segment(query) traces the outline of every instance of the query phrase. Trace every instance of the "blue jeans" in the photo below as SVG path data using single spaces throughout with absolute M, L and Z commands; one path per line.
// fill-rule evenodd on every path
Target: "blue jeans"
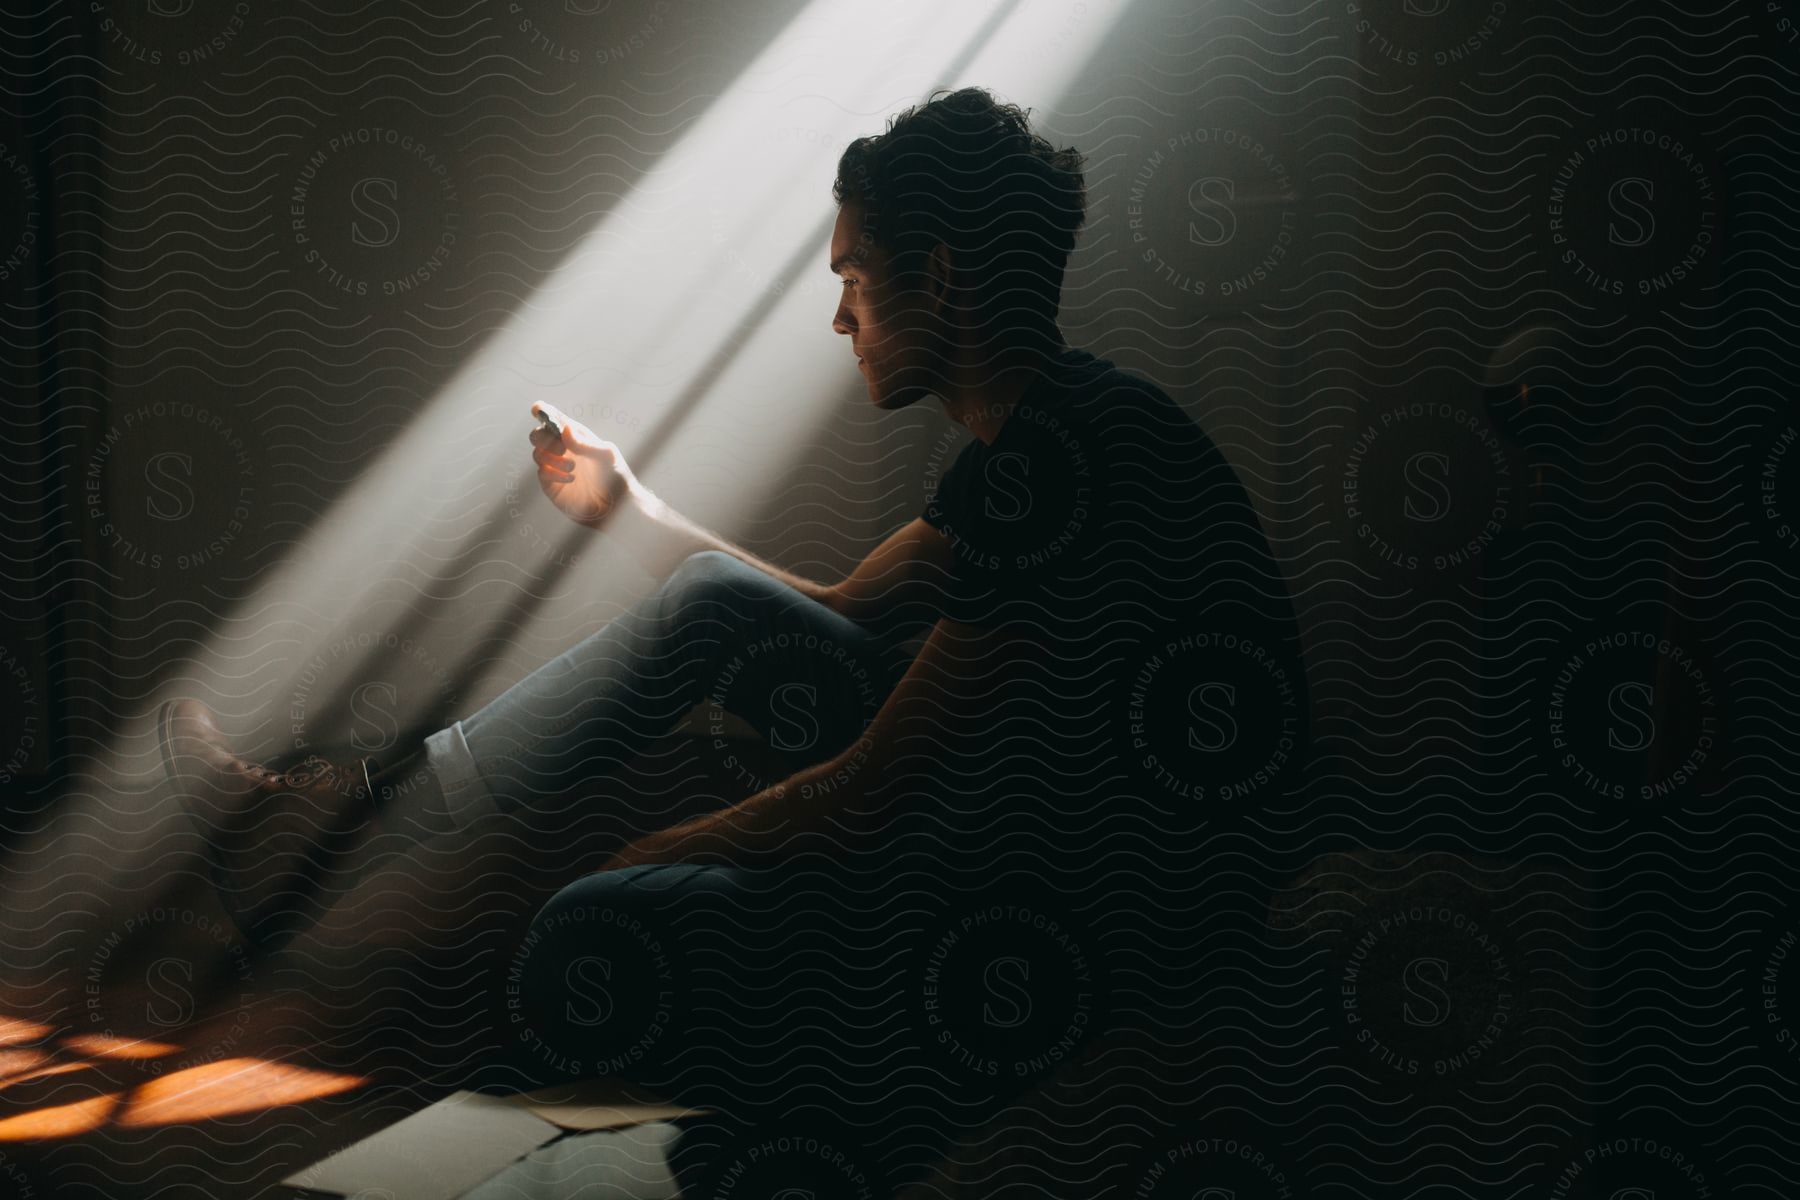
M 819 863 L 786 864 L 778 871 L 684 864 L 642 866 L 588 875 L 560 891 L 536 917 L 513 956 L 498 1009 L 520 1083 L 600 1076 L 625 1078 L 758 1129 L 772 1122 L 815 1142 L 822 1135 L 883 1180 L 905 1175 L 892 1144 L 878 1165 L 870 1160 L 870 1145 L 898 1138 L 899 1157 L 927 1163 L 941 1142 L 946 1109 L 940 1074 L 899 1049 L 907 1043 L 909 1014 L 892 932 L 915 915 L 916 905 L 896 905 L 890 879 Z M 766 574 L 721 551 L 685 559 L 656 593 L 529 676 L 480 711 L 427 739 L 427 754 L 457 824 L 488 814 L 555 804 L 587 781 L 622 767 L 698 705 L 708 724 L 729 711 L 758 730 L 790 771 L 827 759 L 860 736 L 911 661 L 904 647 L 840 616 Z M 729 1165 L 730 1139 L 697 1155 Z M 742 781 L 745 795 L 778 780 Z M 895 1126 L 892 1114 L 911 1111 L 918 1115 Z M 718 1126 L 693 1131 L 703 1144 Z M 804 1162 L 769 1169 L 806 1170 Z
M 909 663 L 904 648 L 811 600 L 788 585 L 722 551 L 703 551 L 688 558 L 644 601 L 522 680 L 478 712 L 426 738 L 426 752 L 453 821 L 463 827 L 487 813 L 554 804 L 583 781 L 619 770 L 699 704 L 715 727 L 728 712 L 755 727 L 792 771 L 831 758 L 864 731 Z M 780 781 L 736 765 L 744 796 Z

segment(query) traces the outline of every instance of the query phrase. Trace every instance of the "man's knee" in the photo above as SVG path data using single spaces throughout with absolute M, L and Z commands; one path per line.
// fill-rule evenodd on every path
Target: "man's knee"
M 620 901 L 624 894 L 626 870 L 596 872 L 574 880 L 557 892 L 540 910 L 533 923 L 535 928 L 548 928 L 559 923 L 566 923 L 573 912 Z
M 540 909 L 531 926 L 538 939 L 592 945 L 627 938 L 641 940 L 647 935 L 647 923 L 663 925 L 671 908 L 705 902 L 704 898 L 730 899 L 745 888 L 745 872 L 724 866 L 680 862 L 638 865 L 591 873 L 567 884 Z
M 746 595 L 746 584 L 767 578 L 761 572 L 728 553 L 716 550 L 701 550 L 687 557 L 671 573 L 662 585 L 661 596 L 673 611 L 679 612 L 694 605 L 706 605 L 725 599 L 740 599 Z
M 727 885 L 737 873 L 723 867 L 693 863 L 676 862 L 643 864 L 592 873 L 574 880 L 556 893 L 540 912 L 538 920 L 582 906 L 639 903 L 675 893 L 712 890 Z
M 636 1076 L 654 1067 L 680 1039 L 685 1023 L 684 997 L 690 992 L 679 910 L 692 890 L 705 887 L 690 864 L 656 864 L 595 873 L 568 884 L 538 911 L 515 954 L 507 982 L 505 1039 L 514 1046 L 520 1068 L 533 1078 Z

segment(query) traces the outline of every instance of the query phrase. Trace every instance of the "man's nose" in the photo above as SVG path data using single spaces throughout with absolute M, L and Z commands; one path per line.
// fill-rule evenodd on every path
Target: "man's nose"
M 852 330 L 849 320 L 849 315 L 846 307 L 841 302 L 833 318 L 831 327 L 835 333 L 847 335 L 851 334 Z

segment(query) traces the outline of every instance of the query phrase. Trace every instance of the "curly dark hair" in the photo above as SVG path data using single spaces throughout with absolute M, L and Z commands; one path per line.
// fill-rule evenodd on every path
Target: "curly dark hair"
M 984 88 L 968 87 L 953 91 L 938 89 L 926 102 L 892 117 L 886 132 L 853 140 L 840 156 L 832 194 L 839 205 L 854 201 L 861 209 L 864 239 L 887 252 L 893 273 L 903 281 L 918 277 L 930 252 L 940 240 L 948 248 L 963 294 L 959 298 L 984 344 L 1000 348 L 1025 347 L 1048 349 L 1060 344 L 1057 318 L 1067 263 L 1086 215 L 1084 156 L 1073 147 L 1058 149 L 1028 128 L 1028 110 L 999 102 Z

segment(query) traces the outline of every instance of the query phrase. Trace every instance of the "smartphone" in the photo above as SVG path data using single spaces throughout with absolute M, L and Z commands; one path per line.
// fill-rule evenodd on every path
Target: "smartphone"
M 552 404 L 540 401 L 533 404 L 532 411 L 540 423 L 541 428 L 550 431 L 556 438 L 561 438 L 569 418 Z

